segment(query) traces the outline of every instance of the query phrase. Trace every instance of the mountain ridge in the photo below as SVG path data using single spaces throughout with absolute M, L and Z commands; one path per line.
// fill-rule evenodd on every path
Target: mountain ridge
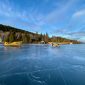
M 46 42 L 44 43 L 53 42 L 60 42 L 58 43 L 67 42 L 65 43 L 69 42 L 68 43 L 72 42 L 74 44 L 79 44 L 80 42 L 80 41 L 69 39 L 61 37 L 55 36 L 50 38 L 48 34 L 47 33 L 45 34 L 41 34 L 43 33 L 39 34 L 37 32 L 35 33 L 24 30 L 10 26 L 6 25 L 0 24 L 0 35 L 2 39 L 3 42 L 8 42 L 19 41 L 23 41 L 23 43 L 40 43 L 42 41 Z

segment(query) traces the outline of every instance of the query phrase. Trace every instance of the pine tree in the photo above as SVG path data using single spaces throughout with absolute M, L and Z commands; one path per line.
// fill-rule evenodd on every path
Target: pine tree
M 48 33 L 47 32 L 44 36 L 46 44 L 47 42 L 48 44 L 49 38 Z
M 13 42 L 14 40 L 14 35 L 11 33 L 10 32 L 9 38 L 9 42 Z

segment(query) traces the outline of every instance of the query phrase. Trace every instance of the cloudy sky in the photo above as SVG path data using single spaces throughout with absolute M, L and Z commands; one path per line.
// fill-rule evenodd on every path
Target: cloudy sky
M 0 24 L 3 24 L 13 26 L 22 29 L 27 30 L 32 32 L 47 33 L 45 32 L 49 33 L 50 36 L 54 35 L 61 36 L 69 38 L 71 38 L 85 41 L 85 10 L 85 0 L 0 0 Z

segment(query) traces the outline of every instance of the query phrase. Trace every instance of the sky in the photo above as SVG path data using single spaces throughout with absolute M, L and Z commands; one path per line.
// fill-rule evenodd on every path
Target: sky
M 85 41 L 85 0 L 0 0 L 0 24 L 8 25 L 22 29 L 32 32 L 34 32 L 43 33 L 43 34 L 47 32 L 49 35 L 50 36 L 60 36 L 68 38 L 75 39 L 83 41 Z

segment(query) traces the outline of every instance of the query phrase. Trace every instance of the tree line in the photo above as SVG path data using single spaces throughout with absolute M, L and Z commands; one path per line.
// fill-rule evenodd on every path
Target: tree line
M 54 42 L 62 43 L 62 42 L 66 43 L 64 42 L 68 43 L 79 44 L 82 42 L 75 40 L 73 40 L 65 38 L 52 36 L 51 41 Z
M 76 40 L 72 40 L 60 37 L 54 37 L 56 36 L 49 37 L 48 33 L 44 34 L 41 33 L 40 35 L 38 32 L 34 33 L 27 31 L 19 29 L 13 27 L 0 24 L 0 37 L 1 37 L 3 42 L 8 42 L 21 41 L 24 43 L 40 43 L 42 41 L 46 42 L 44 43 L 53 42 L 59 42 L 57 43 L 66 42 L 72 42 L 76 44 L 79 44 L 80 42 Z

